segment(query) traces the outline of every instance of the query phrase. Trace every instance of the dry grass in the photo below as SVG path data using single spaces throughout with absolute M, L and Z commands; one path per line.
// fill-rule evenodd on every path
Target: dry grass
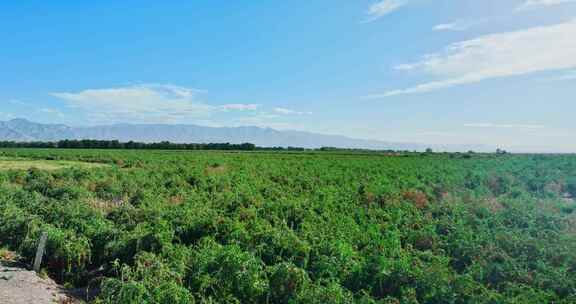
M 182 195 L 177 195 L 175 196 L 171 196 L 169 199 L 169 204 L 172 205 L 179 205 L 183 203 L 185 199 Z
M 35 160 L 16 158 L 0 158 L 0 171 L 11 170 L 28 170 L 34 168 L 42 170 L 56 170 L 74 167 L 87 168 L 99 168 L 107 166 L 106 164 L 91 163 L 76 161 L 45 160 Z
M 119 198 L 112 200 L 104 200 L 97 198 L 92 198 L 87 201 L 87 202 L 92 208 L 100 211 L 104 214 L 107 214 L 120 207 L 126 204 L 124 200 Z
M 491 211 L 492 213 L 496 213 L 504 209 L 505 208 L 503 204 L 496 198 L 485 198 L 487 199 L 480 200 L 479 203 L 481 206 L 485 207 Z
M 205 170 L 205 174 L 208 175 L 221 175 L 227 172 L 228 170 L 227 166 L 226 165 L 222 165 L 216 164 L 217 165 L 212 165 L 208 166 Z
M 413 190 L 411 191 L 407 191 L 403 193 L 403 199 L 406 201 L 413 203 L 418 209 L 422 209 L 429 205 L 429 201 L 427 195 L 421 191 L 417 190 Z
M 6 249 L 0 248 L 0 261 L 8 262 L 12 262 L 16 261 L 17 257 L 17 255 L 13 252 Z

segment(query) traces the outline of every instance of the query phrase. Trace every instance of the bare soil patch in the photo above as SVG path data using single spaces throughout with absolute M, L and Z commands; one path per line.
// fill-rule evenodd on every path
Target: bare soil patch
M 35 168 L 42 170 L 56 170 L 75 167 L 84 168 L 99 168 L 109 166 L 105 164 L 75 161 L 53 160 L 37 160 L 17 158 L 0 158 L 0 171 L 7 170 L 27 170 Z
M 29 303 L 40 304 L 69 303 L 80 303 L 67 295 L 65 290 L 50 279 L 37 276 L 35 272 L 23 268 L 13 263 L 0 261 L 0 302 L 3 304 L 31 304 Z

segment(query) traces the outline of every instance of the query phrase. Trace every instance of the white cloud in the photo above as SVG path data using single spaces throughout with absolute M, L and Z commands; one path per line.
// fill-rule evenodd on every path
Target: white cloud
M 553 6 L 570 3 L 576 3 L 576 0 L 526 0 L 523 4 L 518 7 L 517 10 L 527 10 Z
M 439 79 L 404 89 L 394 90 L 379 94 L 367 96 L 369 98 L 380 98 L 406 94 L 423 93 L 450 87 L 478 82 L 489 79 L 515 76 L 547 71 L 576 69 L 576 40 L 576 20 L 548 26 L 537 27 L 519 31 L 493 34 L 453 44 L 445 48 L 443 52 L 427 55 L 420 62 L 396 66 L 396 70 L 424 72 Z
M 363 22 L 371 22 L 376 20 L 397 10 L 403 6 L 407 4 L 407 0 L 382 0 L 371 5 L 367 11 L 367 19 Z
M 494 128 L 515 129 L 542 129 L 546 127 L 544 125 L 532 124 L 505 124 L 485 123 L 468 123 L 463 125 L 466 127 L 477 128 Z
M 18 106 L 27 106 L 28 104 L 18 99 L 11 99 L 7 101 L 9 102 L 8 103 Z
M 183 98 L 191 98 L 195 97 L 198 93 L 205 93 L 208 91 L 192 88 L 188 88 L 171 84 L 157 84 L 151 83 L 153 84 L 141 84 L 138 86 L 149 88 L 168 95 L 172 95 Z
M 310 115 L 313 113 L 309 112 L 302 112 L 289 109 L 285 108 L 274 108 L 274 112 L 279 114 L 288 115 Z
M 196 94 L 203 91 L 167 84 L 141 84 L 126 87 L 95 89 L 89 89 L 78 92 L 59 92 L 50 94 L 64 101 L 70 106 L 88 114 L 93 123 L 133 122 L 138 123 L 188 123 L 192 120 L 197 121 L 204 119 L 219 111 L 239 111 L 254 110 L 259 106 L 252 104 L 229 104 L 217 107 L 196 100 Z
M 433 27 L 434 32 L 435 31 L 463 31 L 469 29 L 472 25 L 470 22 L 458 21 L 450 23 L 440 24 L 439 24 Z
M 257 104 L 228 104 L 220 106 L 221 109 L 225 111 L 252 111 L 256 110 L 261 106 Z

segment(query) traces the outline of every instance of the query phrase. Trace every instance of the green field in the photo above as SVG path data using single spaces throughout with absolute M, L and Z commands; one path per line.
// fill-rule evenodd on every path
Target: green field
M 159 151 L 0 149 L 0 246 L 18 252 L 27 263 L 33 259 L 39 234 L 45 230 L 49 234 L 45 270 L 55 279 L 70 286 L 102 289 L 96 303 L 576 303 L 576 174 L 576 156 L 457 154 L 427 154 L 387 155 L 375 153 L 284 153 L 262 152 L 247 153 Z

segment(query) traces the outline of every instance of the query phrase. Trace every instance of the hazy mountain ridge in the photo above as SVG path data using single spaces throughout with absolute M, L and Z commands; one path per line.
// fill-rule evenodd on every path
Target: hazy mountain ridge
M 398 143 L 370 140 L 357 139 L 336 135 L 328 135 L 297 131 L 281 131 L 269 128 L 251 127 L 211 127 L 192 125 L 142 124 L 120 124 L 85 127 L 72 127 L 60 124 L 44 124 L 32 122 L 24 119 L 16 119 L 0 123 L 0 140 L 7 141 L 54 141 L 72 139 L 118 140 L 122 142 L 132 141 L 145 142 L 153 142 L 168 141 L 176 143 L 224 143 L 239 144 L 249 142 L 258 146 L 267 147 L 279 146 L 284 147 L 288 146 L 310 148 L 328 147 L 374 149 L 419 150 L 424 150 L 427 146 L 421 144 L 403 143 Z

